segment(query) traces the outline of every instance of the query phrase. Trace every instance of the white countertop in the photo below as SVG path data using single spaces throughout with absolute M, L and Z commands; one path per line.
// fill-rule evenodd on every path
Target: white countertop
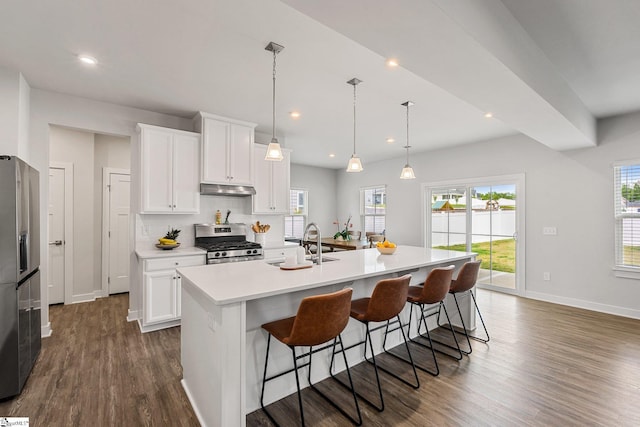
M 298 243 L 294 242 L 283 241 L 277 242 L 271 242 L 267 241 L 263 246 L 263 249 L 274 249 L 287 248 L 300 246 Z
M 206 251 L 200 248 L 196 247 L 183 247 L 182 246 L 169 250 L 165 250 L 153 247 L 146 249 L 137 249 L 135 252 L 137 257 L 140 259 L 163 258 L 170 257 L 188 256 L 195 255 L 206 255 Z
M 178 268 L 183 280 L 183 286 L 194 286 L 217 305 L 223 305 L 328 285 L 347 282 L 373 276 L 397 272 L 469 258 L 473 253 L 450 251 L 409 246 L 399 246 L 394 255 L 380 255 L 376 248 L 360 250 L 327 253 L 323 255 L 337 260 L 324 263 L 320 266 L 315 265 L 311 268 L 289 271 L 285 271 L 262 260 Z

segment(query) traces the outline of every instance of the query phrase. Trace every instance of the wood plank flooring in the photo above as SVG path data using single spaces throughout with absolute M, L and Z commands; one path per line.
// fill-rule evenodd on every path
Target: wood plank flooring
M 361 402 L 365 426 L 508 426 L 519 425 L 542 426 L 640 426 L 640 321 L 479 290 L 479 303 L 491 335 L 491 343 L 473 342 L 473 353 L 459 362 L 439 354 L 441 374 L 436 378 L 420 371 L 421 388 L 415 391 L 382 372 L 386 409 L 380 413 Z M 128 295 L 118 295 L 89 303 L 51 307 L 50 315 L 54 336 L 43 340 L 42 352 L 22 394 L 18 397 L 0 402 L 0 416 L 29 416 L 32 426 L 109 426 L 113 425 L 150 426 L 197 426 L 198 422 L 180 385 L 180 328 L 175 328 L 144 334 L 139 333 L 137 324 L 126 322 Z M 304 393 L 307 426 L 347 426 L 343 417 L 308 389 Z M 297 399 L 292 396 L 269 406 L 283 427 L 298 423 Z M 353 369 L 360 391 L 374 397 L 371 367 L 362 364 Z M 248 415 L 247 426 L 270 425 L 261 410 Z M 407 366 L 388 357 L 383 360 L 389 368 L 406 371 Z M 331 393 L 342 393 L 328 380 L 321 385 Z M 416 351 L 416 356 L 426 361 L 426 353 Z

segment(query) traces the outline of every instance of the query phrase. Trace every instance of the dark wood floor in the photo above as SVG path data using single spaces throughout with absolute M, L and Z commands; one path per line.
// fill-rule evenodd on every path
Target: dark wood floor
M 640 321 L 479 290 L 479 302 L 493 338 L 489 344 L 473 343 L 474 353 L 458 362 L 440 355 L 441 374 L 437 378 L 420 372 L 421 388 L 415 391 L 382 373 L 387 408 L 382 414 L 363 404 L 364 426 L 515 425 L 556 426 L 575 425 L 640 426 Z M 128 304 L 128 295 L 118 295 L 90 303 L 51 307 L 50 316 L 55 335 L 43 340 L 43 350 L 22 394 L 16 398 L 0 402 L 0 416 L 29 416 L 32 426 L 143 425 L 199 425 L 179 382 L 181 377 L 179 327 L 141 335 L 136 324 L 125 321 Z M 346 421 L 305 389 L 308 426 L 344 426 Z M 292 397 L 271 405 L 281 425 L 295 425 L 298 419 L 297 401 Z M 371 390 L 369 366 L 357 366 L 360 387 L 365 392 Z M 269 425 L 260 410 L 247 416 L 247 425 Z M 402 370 L 406 367 L 387 360 L 391 366 Z M 324 386 L 336 393 L 329 381 Z

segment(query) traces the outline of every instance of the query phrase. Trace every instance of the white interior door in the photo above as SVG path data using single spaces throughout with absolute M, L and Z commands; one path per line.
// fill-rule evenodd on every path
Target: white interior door
M 49 196 L 48 219 L 49 223 L 48 278 L 48 298 L 49 304 L 53 304 L 64 303 L 65 289 L 64 285 L 65 281 L 65 173 L 64 169 L 58 168 L 49 168 Z
M 130 175 L 122 173 L 109 173 L 109 204 L 108 211 L 109 223 L 108 238 L 109 236 L 108 273 L 109 294 L 129 292 L 130 281 L 129 240 L 130 191 Z

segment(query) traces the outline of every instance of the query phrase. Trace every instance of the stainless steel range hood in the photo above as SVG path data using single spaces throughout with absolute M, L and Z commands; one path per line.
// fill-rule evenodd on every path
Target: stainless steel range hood
M 242 197 L 245 196 L 251 196 L 257 194 L 254 188 L 250 186 L 232 185 L 210 184 L 200 183 L 200 191 L 202 195 L 209 195 L 232 196 Z

